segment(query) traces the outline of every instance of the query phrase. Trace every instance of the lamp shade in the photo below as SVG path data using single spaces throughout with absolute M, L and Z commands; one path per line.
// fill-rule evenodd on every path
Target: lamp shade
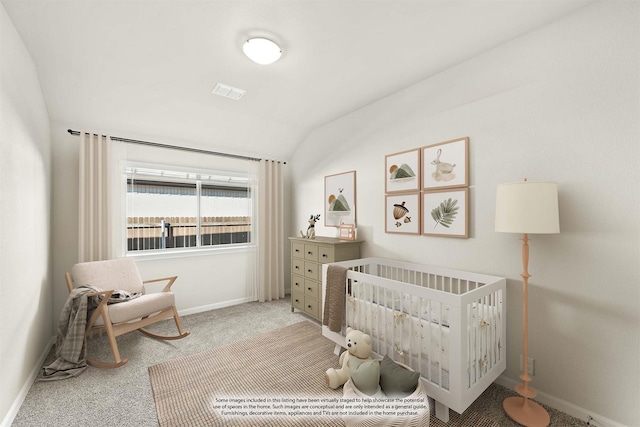
M 558 207 L 557 184 L 553 182 L 536 182 L 525 181 L 498 185 L 496 195 L 495 231 L 502 232 L 536 234 L 546 234 L 559 233 L 559 216 Z

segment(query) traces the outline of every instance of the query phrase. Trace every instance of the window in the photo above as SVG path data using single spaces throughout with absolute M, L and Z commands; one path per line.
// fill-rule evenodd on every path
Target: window
M 126 237 L 128 253 L 140 253 L 144 251 L 158 251 L 196 249 L 204 249 L 223 245 L 246 244 L 251 242 L 252 204 L 250 180 L 248 176 L 217 171 L 213 172 L 170 170 L 166 168 L 135 165 L 126 165 Z

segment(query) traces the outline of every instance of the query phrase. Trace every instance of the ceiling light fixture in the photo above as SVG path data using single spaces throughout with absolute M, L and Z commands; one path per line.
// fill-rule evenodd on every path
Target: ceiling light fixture
M 271 40 L 264 38 L 251 38 L 244 43 L 243 48 L 245 55 L 255 62 L 262 65 L 268 65 L 278 60 L 281 56 L 282 52 L 279 46 Z

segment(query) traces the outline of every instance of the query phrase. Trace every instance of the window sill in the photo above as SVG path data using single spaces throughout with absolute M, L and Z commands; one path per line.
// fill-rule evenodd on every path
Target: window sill
M 238 244 L 236 245 L 223 245 L 222 247 L 200 248 L 197 249 L 191 248 L 172 250 L 142 251 L 142 253 L 129 252 L 124 256 L 139 260 L 153 260 L 204 256 L 221 255 L 226 254 L 241 253 L 256 252 L 256 244 Z

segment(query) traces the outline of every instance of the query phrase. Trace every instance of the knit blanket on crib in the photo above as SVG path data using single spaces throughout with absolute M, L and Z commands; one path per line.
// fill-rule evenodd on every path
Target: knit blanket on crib
M 345 307 L 345 285 L 347 269 L 343 267 L 334 265 L 329 265 L 327 271 L 327 280 L 325 292 L 325 301 L 323 313 L 323 325 L 328 326 L 331 331 L 336 332 L 341 331 Z

